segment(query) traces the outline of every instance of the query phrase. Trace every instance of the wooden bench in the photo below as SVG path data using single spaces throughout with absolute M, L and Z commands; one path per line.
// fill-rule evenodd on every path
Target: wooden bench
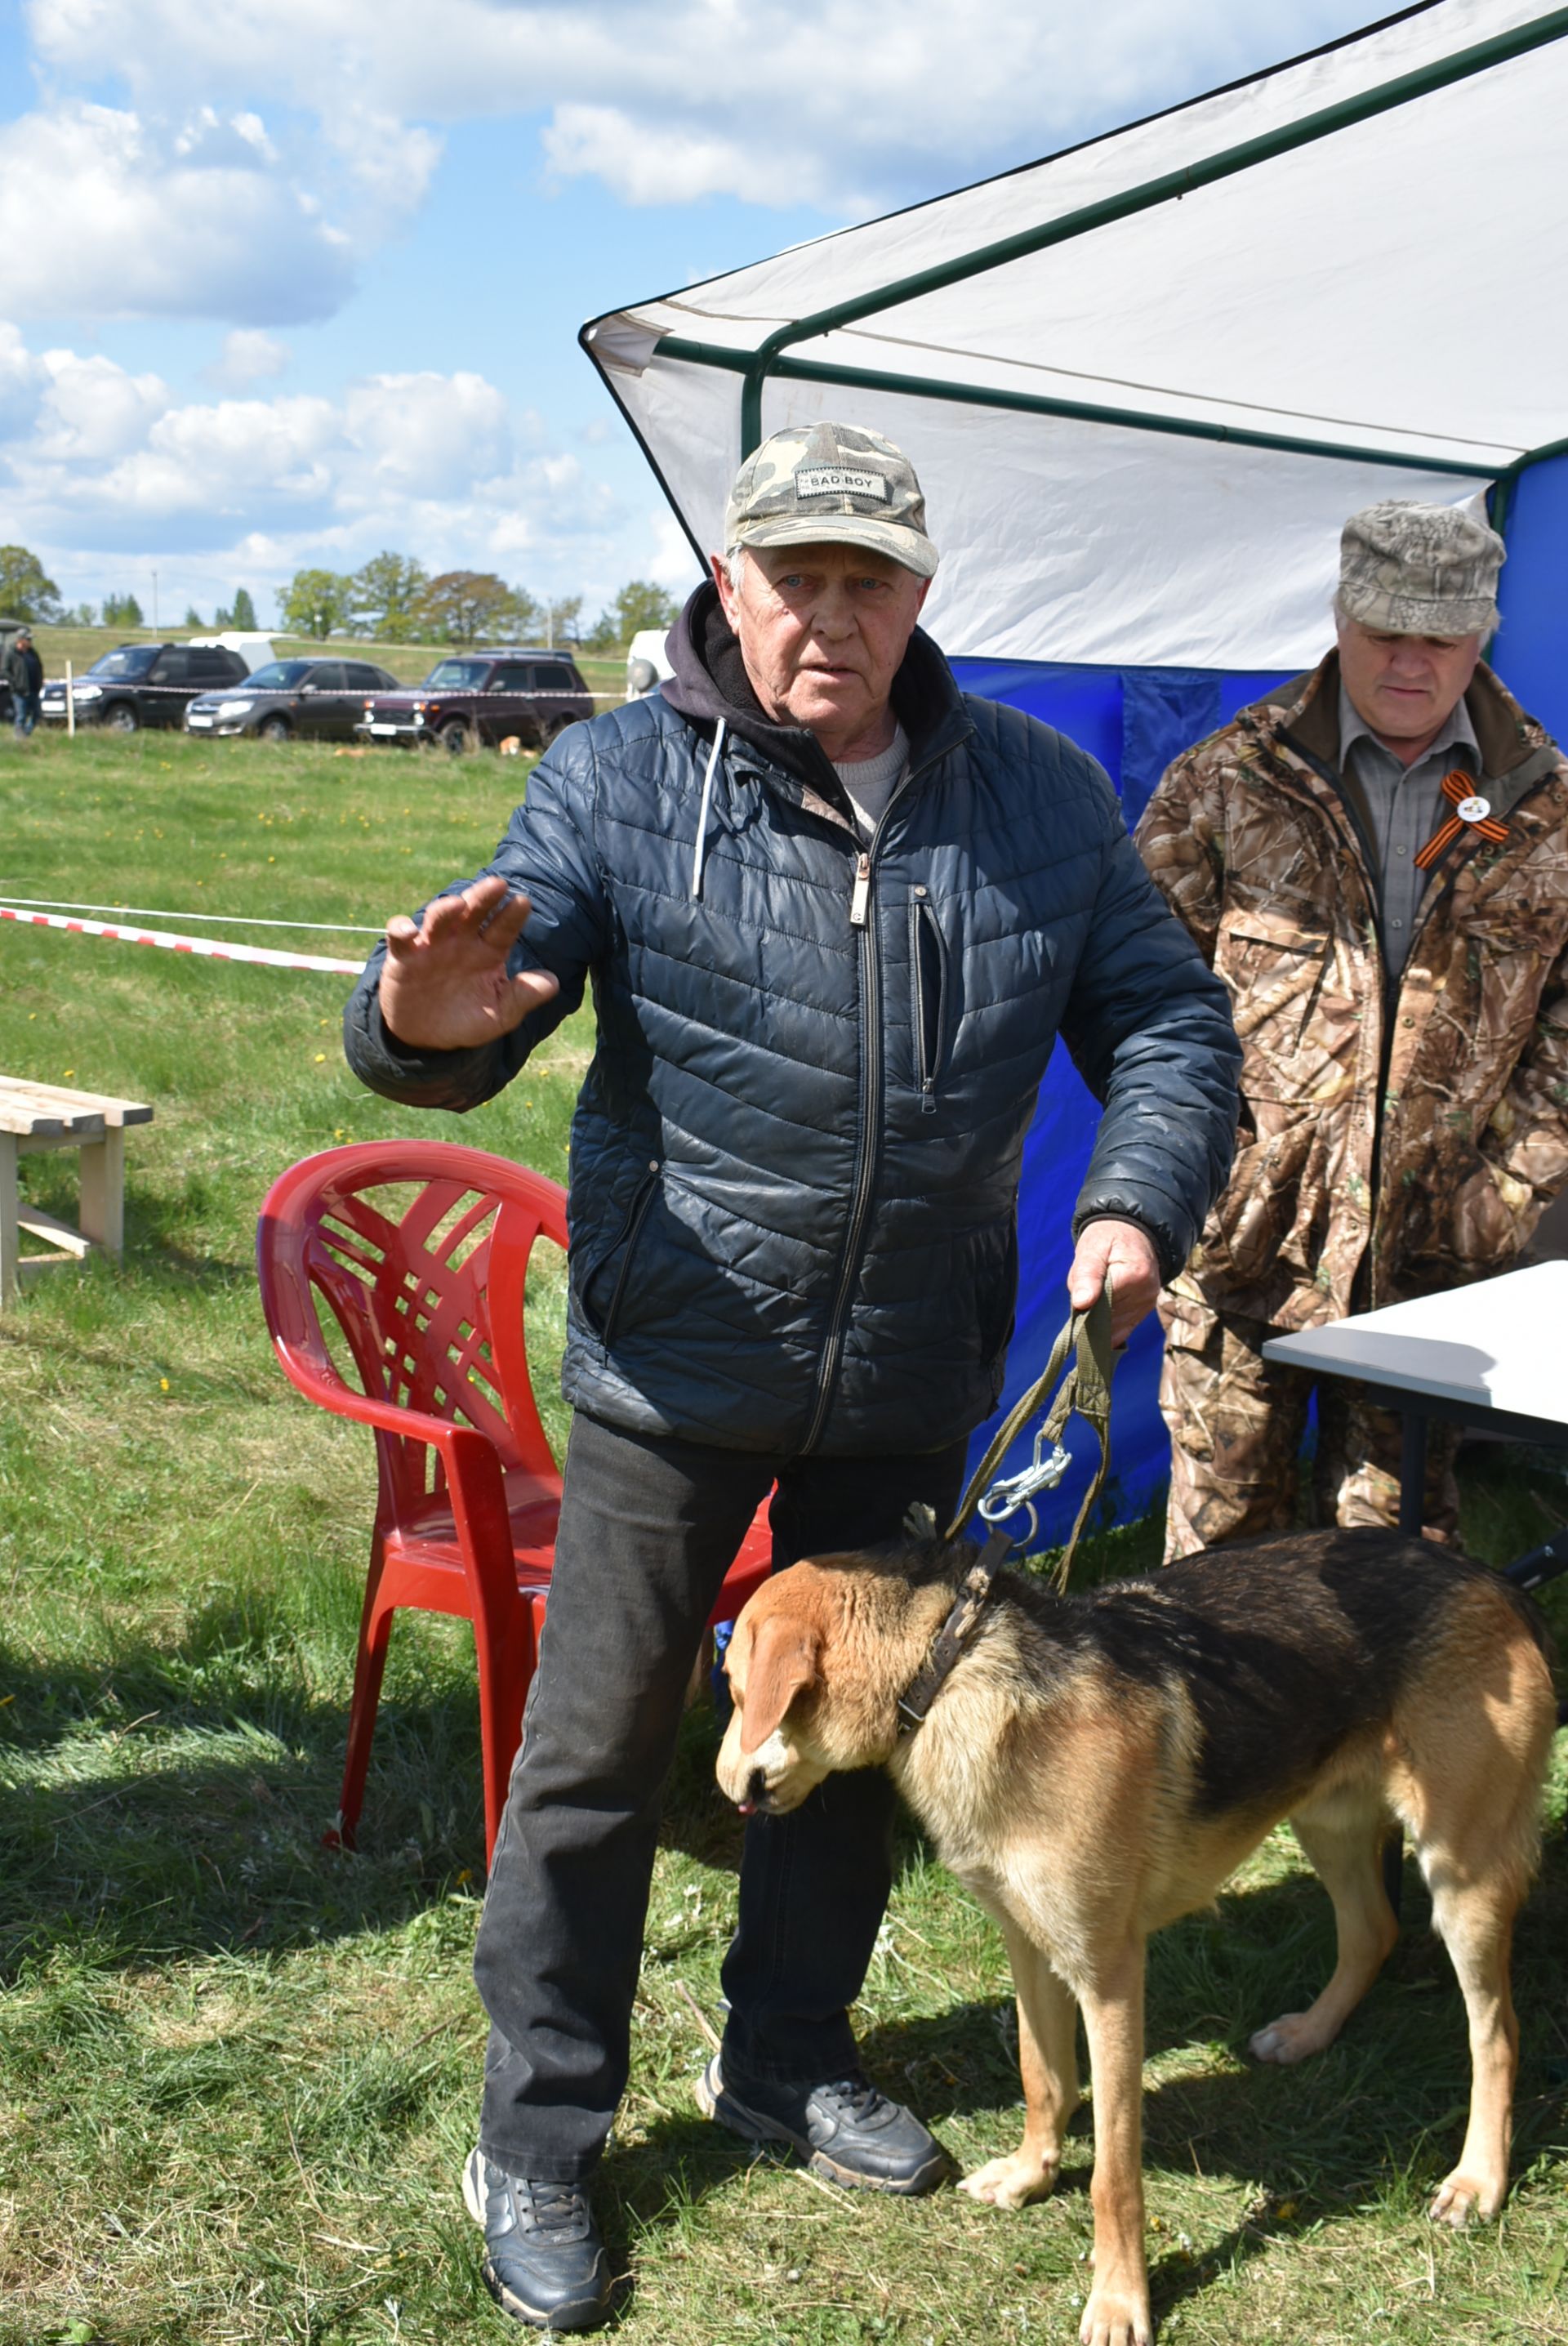
M 82 1259 L 94 1245 L 117 1258 L 123 1248 L 124 1129 L 153 1119 L 151 1105 L 0 1076 L 0 1306 L 15 1299 L 23 1275 Z M 23 1152 L 75 1148 L 80 1155 L 80 1229 L 21 1202 L 18 1182 L 18 1158 Z M 23 1230 L 50 1245 L 49 1252 L 22 1257 L 19 1238 Z

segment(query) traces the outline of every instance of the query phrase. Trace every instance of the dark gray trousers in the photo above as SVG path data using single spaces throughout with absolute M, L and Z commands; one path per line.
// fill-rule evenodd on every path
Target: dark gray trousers
M 770 1517 L 776 1570 L 804 1556 L 896 1537 L 911 1501 L 924 1500 L 948 1521 L 962 1485 L 965 1443 L 932 1454 L 869 1458 L 783 1458 L 623 1433 L 578 1413 L 570 1434 L 555 1560 L 540 1655 L 492 1869 L 475 1956 L 475 1982 L 492 2024 L 479 2139 L 494 2164 L 517 2176 L 578 2178 L 596 2165 L 628 2076 L 630 2026 L 663 1788 L 672 1761 L 687 1685 L 720 1583 L 757 1507 L 777 1480 Z M 891 1787 L 880 1770 L 831 1778 L 789 1817 L 749 1820 L 740 1876 L 738 1931 L 724 1964 L 726 2061 L 737 2076 L 827 2081 L 855 2066 L 847 2008 L 860 1992 L 891 1887 Z

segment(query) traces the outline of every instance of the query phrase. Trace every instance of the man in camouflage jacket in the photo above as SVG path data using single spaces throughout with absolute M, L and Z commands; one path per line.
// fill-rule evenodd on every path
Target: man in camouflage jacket
M 1262 1363 L 1264 1339 L 1509 1269 L 1568 1171 L 1568 761 L 1476 655 L 1493 625 L 1502 541 L 1461 511 L 1390 501 L 1346 525 L 1336 651 L 1173 763 L 1135 834 L 1148 869 L 1229 991 L 1244 1056 L 1241 1130 L 1230 1179 L 1187 1266 L 1161 1297 L 1167 1347 L 1161 1402 L 1174 1439 L 1168 1556 L 1289 1525 L 1295 1514 L 1308 1380 Z M 1398 1520 L 1399 1423 L 1354 1388 L 1329 1380 L 1319 1391 L 1316 1489 L 1319 1520 L 1367 1525 Z M 1433 1536 L 1453 1532 L 1452 1444 L 1432 1443 L 1425 1516 Z

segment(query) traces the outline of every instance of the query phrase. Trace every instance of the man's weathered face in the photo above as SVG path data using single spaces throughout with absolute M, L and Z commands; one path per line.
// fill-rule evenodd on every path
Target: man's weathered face
M 1339 617 L 1337 624 L 1342 680 L 1351 703 L 1370 729 L 1397 751 L 1417 754 L 1434 739 L 1469 688 L 1477 664 L 1481 638 L 1476 634 L 1457 638 L 1407 636 L 1371 629 L 1356 620 Z
M 723 559 L 714 556 L 714 575 L 726 617 L 738 640 L 746 671 L 762 709 L 774 721 L 810 729 L 830 759 L 877 756 L 891 740 L 890 694 L 930 584 L 887 556 L 841 543 L 746 550 L 738 589 L 731 586 Z

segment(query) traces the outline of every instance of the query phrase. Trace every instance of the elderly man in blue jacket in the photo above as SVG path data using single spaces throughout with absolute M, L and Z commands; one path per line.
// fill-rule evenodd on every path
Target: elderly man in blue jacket
M 571 729 L 543 760 L 487 873 L 390 926 L 347 1012 L 348 1057 L 369 1086 L 406 1104 L 463 1109 L 494 1096 L 593 985 L 598 1043 L 573 1122 L 566 1396 L 575 1406 L 549 1609 L 476 1949 L 476 1979 L 492 2024 L 480 2133 L 463 2186 L 486 2238 L 485 2280 L 506 2311 L 538 2327 L 590 2330 L 608 2318 L 610 2274 L 585 2191 L 623 2089 L 657 1814 L 690 1670 L 723 1575 L 769 1487 L 776 1563 L 896 1535 L 912 1501 L 952 1513 L 970 1434 L 999 1399 L 1016 1287 L 1015 1191 L 1037 1089 L 1059 1033 L 1105 1112 L 1075 1213 L 1071 1300 L 1086 1307 L 1110 1271 L 1121 1340 L 1182 1263 L 1227 1169 L 1235 1129 L 1237 1054 L 1224 993 L 1144 872 L 1103 771 L 1058 733 L 1007 707 L 965 697 L 917 620 L 938 560 L 911 463 L 877 434 L 826 423 L 774 435 L 739 469 L 728 508 L 725 547 L 670 638 L 675 677 L 659 693 Z M 702 2109 L 748 2139 L 787 2144 L 839 2183 L 910 2194 L 932 2188 L 945 2164 L 926 2127 L 865 2078 L 849 2024 L 890 1889 L 891 1787 L 871 1771 L 830 1778 L 796 1814 L 748 1822 L 722 2049 L 697 2086 Z

